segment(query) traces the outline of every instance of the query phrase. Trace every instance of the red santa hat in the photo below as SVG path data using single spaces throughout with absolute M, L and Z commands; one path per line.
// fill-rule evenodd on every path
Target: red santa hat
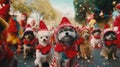
M 45 23 L 41 20 L 40 23 L 39 27 L 39 31 L 48 30 L 48 29 Z
M 33 31 L 33 30 L 30 24 L 27 24 L 26 27 L 25 32 L 28 31 Z
M 10 8 L 10 4 L 8 4 L 6 5 L 0 9 L 0 17 L 1 17 L 6 20 L 7 20 L 8 16 L 9 18 L 9 13 L 8 15 Z
M 119 11 L 120 10 L 120 3 L 116 5 L 116 7 Z
M 88 28 L 84 27 L 83 26 L 80 30 L 81 33 L 83 30 L 87 30 L 90 31 Z
M 75 29 L 70 22 L 67 17 L 63 17 L 56 31 L 54 32 L 57 33 L 60 28 L 67 26 L 73 27 Z
M 105 24 L 104 26 L 104 30 L 103 34 L 107 33 L 107 32 L 111 31 L 115 32 L 110 28 L 110 25 L 109 24 Z

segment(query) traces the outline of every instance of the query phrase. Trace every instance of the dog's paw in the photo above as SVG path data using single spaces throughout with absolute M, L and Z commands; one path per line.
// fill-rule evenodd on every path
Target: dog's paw
M 116 60 L 118 58 L 114 57 L 113 60 Z
M 84 57 L 85 60 L 89 58 L 88 57 Z
M 108 57 L 105 57 L 105 59 L 108 59 Z
M 27 57 L 25 56 L 23 56 L 24 61 Z

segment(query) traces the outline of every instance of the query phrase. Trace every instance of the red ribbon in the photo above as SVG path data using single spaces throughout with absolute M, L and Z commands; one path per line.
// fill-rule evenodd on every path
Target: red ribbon
M 119 40 L 114 40 L 112 41 L 105 41 L 105 44 L 108 46 L 113 45 L 111 44 L 117 45 L 118 41 Z

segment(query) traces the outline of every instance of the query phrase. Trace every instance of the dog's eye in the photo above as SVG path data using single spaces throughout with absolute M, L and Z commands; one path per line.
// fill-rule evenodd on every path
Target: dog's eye
M 65 30 L 60 30 L 59 34 L 60 33 L 64 31 Z
M 69 30 L 73 32 L 75 30 L 71 29 Z
M 39 38 L 42 39 L 42 37 Z

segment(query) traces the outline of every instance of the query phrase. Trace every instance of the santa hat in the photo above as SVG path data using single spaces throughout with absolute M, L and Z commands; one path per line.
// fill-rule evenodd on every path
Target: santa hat
M 30 24 L 27 24 L 26 27 L 25 32 L 28 31 L 33 31 L 33 29 L 32 29 Z
M 55 31 L 56 34 L 60 28 L 67 26 L 73 27 L 75 29 L 70 22 L 67 17 L 63 17 L 58 27 Z
M 109 24 L 105 24 L 104 26 L 104 30 L 103 34 L 105 34 L 110 31 L 114 32 L 110 27 L 110 25 Z
M 48 29 L 45 23 L 41 20 L 40 23 L 39 27 L 39 31 L 43 30 L 41 31 L 45 30 L 49 30 Z
M 120 10 L 120 3 L 116 5 L 116 7 L 119 11 Z
M 10 4 L 8 4 L 6 5 L 0 9 L 0 17 L 1 17 L 6 20 L 7 20 L 7 19 L 9 15 L 8 13 L 9 13 L 10 8 Z
M 81 33 L 83 30 L 87 30 L 90 31 L 88 28 L 84 27 L 83 26 L 80 30 Z
M 0 31 L 1 33 L 4 29 L 8 28 L 8 24 L 5 20 L 0 17 L 0 29 L 1 27 Z

